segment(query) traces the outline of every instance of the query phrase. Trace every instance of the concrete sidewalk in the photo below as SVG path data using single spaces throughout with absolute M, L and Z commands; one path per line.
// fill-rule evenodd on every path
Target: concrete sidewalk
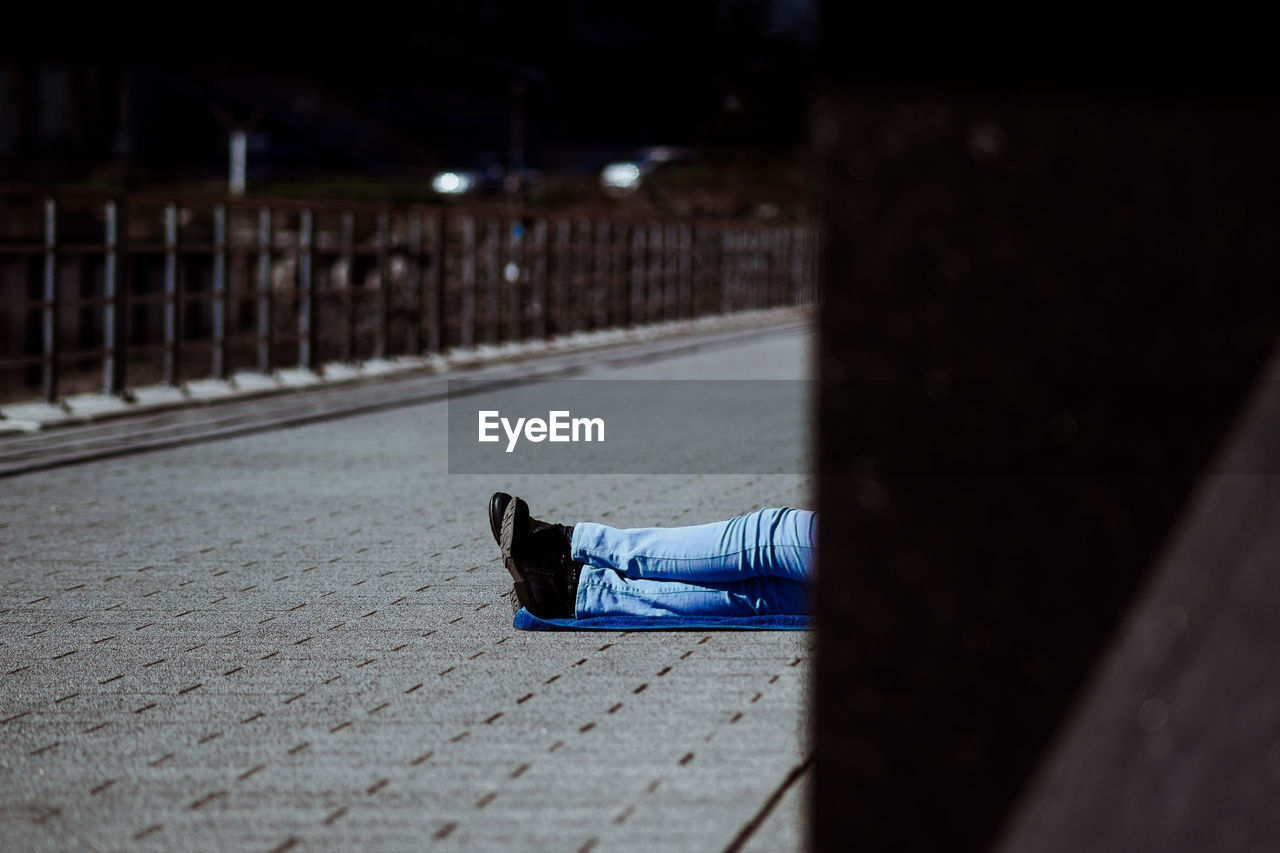
M 805 690 L 813 636 L 807 633 L 525 633 L 512 630 L 508 588 L 483 512 L 488 494 L 499 487 L 523 495 L 540 517 L 570 522 L 591 519 L 622 526 L 690 524 L 777 504 L 810 505 L 808 480 L 800 475 L 526 477 L 509 480 L 446 474 L 445 402 L 432 403 L 6 478 L 0 504 L 0 822 L 15 849 L 413 849 L 658 850 L 791 849 L 800 845 L 807 748 Z M 782 378 L 807 376 L 808 335 L 801 331 L 717 350 L 680 355 L 647 365 L 597 369 L 592 375 Z

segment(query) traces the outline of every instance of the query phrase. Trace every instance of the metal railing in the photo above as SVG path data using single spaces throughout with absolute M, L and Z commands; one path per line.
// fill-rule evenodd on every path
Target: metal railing
M 413 355 L 775 306 L 808 304 L 815 300 L 815 229 L 806 221 L 698 219 L 661 220 L 550 211 L 507 212 L 449 206 L 344 204 L 267 200 L 126 197 L 0 189 L 0 400 L 38 392 L 46 401 L 99 387 L 108 394 L 127 395 L 129 387 L 210 377 L 224 380 L 241 371 L 269 372 L 289 365 L 319 371 L 322 364 Z

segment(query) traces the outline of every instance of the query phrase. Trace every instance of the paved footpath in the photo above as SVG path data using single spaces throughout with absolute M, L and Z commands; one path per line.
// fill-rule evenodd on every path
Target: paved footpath
M 500 488 L 527 496 L 536 515 L 560 521 L 598 520 L 620 526 L 692 524 L 779 504 L 810 506 L 811 481 L 800 475 L 495 477 L 447 475 L 444 400 L 0 478 L 0 822 L 7 849 L 132 849 L 779 850 L 801 846 L 807 766 L 806 678 L 814 639 L 810 632 L 532 633 L 512 629 L 506 576 L 483 511 L 489 493 Z M 597 367 L 590 377 L 798 378 L 806 374 L 810 333 L 794 328 L 637 364 Z

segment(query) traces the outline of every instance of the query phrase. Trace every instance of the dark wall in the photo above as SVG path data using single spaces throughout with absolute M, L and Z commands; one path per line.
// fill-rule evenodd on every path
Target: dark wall
M 815 693 L 816 778 L 811 836 L 818 850 L 980 850 L 991 844 L 1173 526 L 1194 483 L 1241 405 L 1280 329 L 1278 226 L 1280 115 L 1270 94 L 1248 85 L 1193 86 L 1122 77 L 1119 85 L 1064 85 L 1071 75 L 936 77 L 846 67 L 830 75 L 815 119 L 826 233 L 821 331 L 819 644 Z

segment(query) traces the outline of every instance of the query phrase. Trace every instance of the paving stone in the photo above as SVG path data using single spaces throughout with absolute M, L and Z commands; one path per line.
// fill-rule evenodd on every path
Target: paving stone
M 813 636 L 805 632 L 531 633 L 513 630 L 504 572 L 484 516 L 488 494 L 498 488 L 524 495 L 541 518 L 605 521 L 618 526 L 697 523 L 777 504 L 808 505 L 812 482 L 802 475 L 449 476 L 445 451 L 445 402 L 439 401 L 8 477 L 0 490 L 0 822 L 16 849 L 210 849 L 365 848 L 722 850 L 755 821 L 760 842 L 795 845 L 802 816 L 793 787 L 761 818 L 761 811 L 808 756 L 805 699 Z M 807 375 L 808 334 L 801 330 L 739 341 L 735 346 L 590 371 L 592 377 L 799 378 Z

